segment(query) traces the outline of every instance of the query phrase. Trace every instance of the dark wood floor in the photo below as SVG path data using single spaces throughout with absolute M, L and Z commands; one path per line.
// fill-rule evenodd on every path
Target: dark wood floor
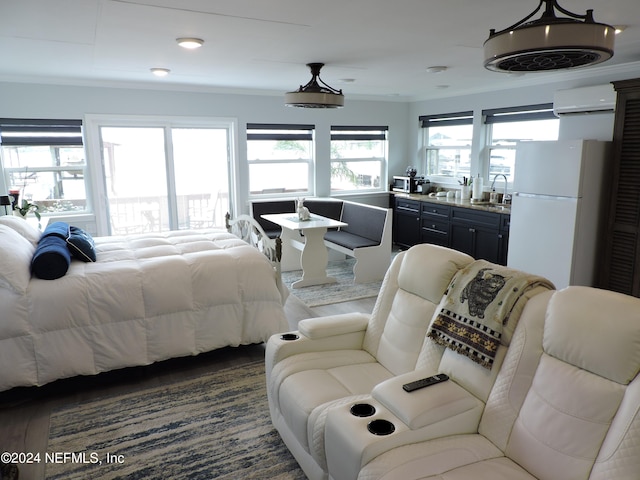
M 50 417 L 53 411 L 67 405 L 130 391 L 133 388 L 143 388 L 173 383 L 182 379 L 247 362 L 264 358 L 264 344 L 222 349 L 192 357 L 174 359 L 148 366 L 131 368 L 89 377 L 80 377 L 58 381 L 42 387 L 16 388 L 0 394 L 0 452 L 44 453 L 47 449 Z M 371 312 L 375 302 L 375 298 L 311 308 L 307 307 L 294 296 L 290 296 L 285 306 L 285 310 L 291 328 L 295 330 L 298 320 L 311 317 L 350 312 Z M 44 480 L 44 463 L 28 465 L 20 465 L 20 480 Z

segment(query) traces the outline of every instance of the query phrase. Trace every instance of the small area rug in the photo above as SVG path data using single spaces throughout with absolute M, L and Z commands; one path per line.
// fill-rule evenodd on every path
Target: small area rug
M 271 423 L 268 408 L 263 361 L 258 361 L 172 384 L 138 391 L 66 407 L 52 415 L 49 438 L 48 452 L 63 452 L 84 453 L 84 464 L 81 456 L 63 463 L 48 463 L 46 467 L 47 480 L 62 479 L 229 479 L 302 479 L 306 478 Z M 112 463 L 107 463 L 107 454 L 111 455 Z
M 332 261 L 327 264 L 327 275 L 337 278 L 337 283 L 304 287 L 300 288 L 291 288 L 292 283 L 298 280 L 302 277 L 302 270 L 282 272 L 283 283 L 289 288 L 290 292 L 308 306 L 312 307 L 355 300 L 364 298 L 377 297 L 382 281 L 360 284 L 354 284 L 353 267 L 355 263 L 355 259 L 350 258 L 345 260 Z

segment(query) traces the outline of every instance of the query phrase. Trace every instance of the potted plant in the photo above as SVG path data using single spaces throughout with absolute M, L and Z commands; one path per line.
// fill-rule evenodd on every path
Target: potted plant
M 29 212 L 33 212 L 37 219 L 40 220 L 42 215 L 39 212 L 39 207 L 38 205 L 27 200 L 23 198 L 22 202 L 15 207 L 14 212 L 17 212 L 18 216 L 19 216 L 25 219 Z
M 14 214 L 23 218 L 26 219 L 28 213 L 33 212 L 39 222 L 41 219 L 41 215 L 39 212 L 39 206 L 26 199 L 24 195 L 27 185 L 28 171 L 28 167 L 25 167 L 24 176 L 24 183 L 22 188 L 23 198 L 21 202 L 19 200 L 20 194 L 20 190 L 13 190 L 10 192 L 14 195 L 15 203 L 14 210 Z

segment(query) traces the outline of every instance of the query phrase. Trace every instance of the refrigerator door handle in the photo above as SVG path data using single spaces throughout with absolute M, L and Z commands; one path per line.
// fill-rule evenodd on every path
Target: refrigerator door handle
M 514 192 L 513 195 L 514 197 L 533 198 L 537 198 L 555 200 L 576 200 L 578 197 L 560 196 L 556 196 L 539 194 L 535 194 L 519 192 Z

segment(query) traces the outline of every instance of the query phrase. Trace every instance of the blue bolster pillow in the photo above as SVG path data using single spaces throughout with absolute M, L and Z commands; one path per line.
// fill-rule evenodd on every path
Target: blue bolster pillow
M 66 240 L 69 234 L 69 224 L 65 222 L 58 221 L 48 225 L 43 233 L 41 238 L 51 236 L 56 236 Z
M 31 266 L 32 273 L 39 278 L 49 280 L 60 278 L 67 273 L 71 261 L 71 257 L 66 242 L 69 229 L 68 223 L 60 222 L 55 222 L 47 227 L 38 243 L 32 259 Z

